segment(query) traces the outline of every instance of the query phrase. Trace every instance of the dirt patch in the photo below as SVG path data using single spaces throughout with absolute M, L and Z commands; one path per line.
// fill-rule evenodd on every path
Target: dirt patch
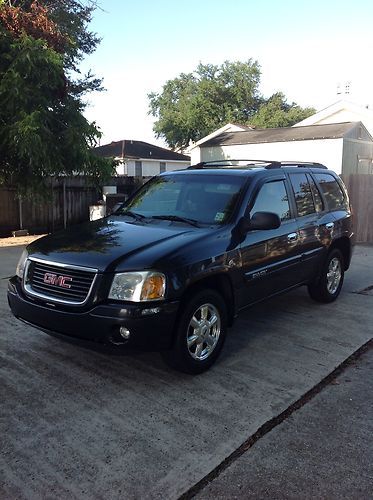
M 17 246 L 22 245 L 26 245 L 39 238 L 45 235 L 28 235 L 30 236 L 10 237 L 4 238 L 0 238 L 0 247 Z

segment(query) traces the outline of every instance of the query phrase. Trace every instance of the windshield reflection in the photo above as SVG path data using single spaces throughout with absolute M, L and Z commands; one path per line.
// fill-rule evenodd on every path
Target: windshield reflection
M 228 221 L 234 210 L 241 190 L 246 178 L 242 176 L 234 176 L 225 174 L 219 175 L 210 174 L 204 175 L 175 175 L 171 174 L 157 177 L 150 181 L 113 215 L 127 215 L 136 220 L 147 218 L 163 219 L 186 223 L 197 226 L 201 224 L 223 224 Z

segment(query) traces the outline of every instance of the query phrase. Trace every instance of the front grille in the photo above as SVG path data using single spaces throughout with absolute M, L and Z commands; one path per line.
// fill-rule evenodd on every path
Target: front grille
M 63 267 L 38 261 L 30 260 L 29 263 L 25 285 L 26 292 L 40 297 L 54 299 L 61 302 L 81 304 L 87 299 L 96 275 L 95 270 L 88 271 L 70 267 Z

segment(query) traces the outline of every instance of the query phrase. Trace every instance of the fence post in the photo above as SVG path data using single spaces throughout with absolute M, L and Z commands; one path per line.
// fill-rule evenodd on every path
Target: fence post
M 19 211 L 19 225 L 21 230 L 23 230 L 23 217 L 22 204 L 22 200 L 21 195 L 18 199 Z
M 63 220 L 65 230 L 67 226 L 67 212 L 66 193 L 66 180 L 67 179 L 63 178 Z
M 51 191 L 51 228 L 51 232 L 54 232 L 54 184 L 52 175 L 50 179 Z

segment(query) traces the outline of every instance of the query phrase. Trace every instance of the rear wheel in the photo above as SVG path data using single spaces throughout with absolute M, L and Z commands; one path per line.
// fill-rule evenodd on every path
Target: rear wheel
M 215 361 L 220 353 L 225 339 L 227 326 L 227 316 L 226 307 L 223 299 L 218 293 L 213 290 L 204 290 L 191 297 L 185 305 L 176 328 L 174 346 L 170 351 L 165 351 L 162 355 L 167 364 L 180 371 L 193 374 L 198 374 L 208 369 Z
M 326 303 L 334 301 L 338 296 L 342 288 L 344 277 L 344 262 L 342 252 L 338 249 L 334 249 L 329 253 L 325 263 L 319 280 L 315 283 L 309 285 L 308 288 L 309 293 L 312 298 L 317 301 Z

